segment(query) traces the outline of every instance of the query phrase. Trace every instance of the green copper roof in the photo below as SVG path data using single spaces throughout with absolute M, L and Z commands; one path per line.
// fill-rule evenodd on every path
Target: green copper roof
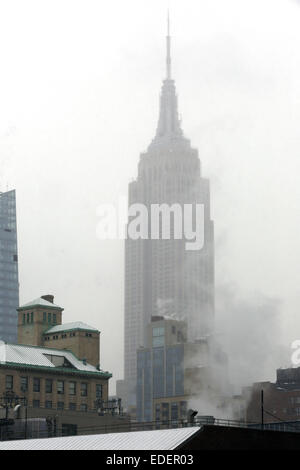
M 79 321 L 76 322 L 66 323 L 65 324 L 57 325 L 50 327 L 47 331 L 46 329 L 45 334 L 54 334 L 54 333 L 70 331 L 75 330 L 80 330 L 92 332 L 100 332 L 97 329 L 83 322 Z
M 53 303 L 46 300 L 41 297 L 39 297 L 28 303 L 24 304 L 17 309 L 19 311 L 23 310 L 27 310 L 30 308 L 39 307 L 50 308 L 56 310 L 63 310 L 63 308 Z

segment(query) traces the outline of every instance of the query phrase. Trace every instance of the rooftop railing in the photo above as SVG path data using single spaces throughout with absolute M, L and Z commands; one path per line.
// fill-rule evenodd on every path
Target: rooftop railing
M 41 418 L 36 420 L 32 419 L 27 421 L 26 439 L 33 439 L 60 437 L 75 435 L 89 435 L 111 433 L 134 432 L 172 429 L 188 427 L 201 427 L 207 425 L 265 430 L 269 430 L 285 432 L 300 432 L 300 421 L 284 422 L 259 423 L 215 418 L 212 416 L 197 416 L 194 420 L 180 419 L 166 420 L 147 422 L 122 422 L 121 420 L 115 423 L 108 423 L 104 425 L 78 426 L 69 427 L 58 425 L 53 428 L 47 426 L 46 419 L 43 424 Z M 24 432 L 25 420 L 16 419 L 14 425 L 8 424 L 0 426 L 0 440 L 12 440 L 25 439 L 25 434 Z

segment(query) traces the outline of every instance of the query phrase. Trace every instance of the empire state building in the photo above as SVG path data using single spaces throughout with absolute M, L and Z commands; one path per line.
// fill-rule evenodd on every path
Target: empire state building
M 212 332 L 214 313 L 214 228 L 210 213 L 210 196 L 209 181 L 202 176 L 201 165 L 197 150 L 193 148 L 183 132 L 178 114 L 176 88 L 171 73 L 171 40 L 168 27 L 166 42 L 166 77 L 163 81 L 160 99 L 159 118 L 155 136 L 145 153 L 140 154 L 137 179 L 129 184 L 129 206 L 136 203 L 144 204 L 150 210 L 151 204 L 180 204 L 183 208 L 183 204 L 201 204 L 204 209 L 204 243 L 200 250 L 187 251 L 185 239 L 139 239 L 135 240 L 128 238 L 125 243 L 125 293 L 124 388 L 123 399 L 125 406 L 134 406 L 136 398 L 137 349 L 145 345 L 146 326 L 151 322 L 151 316 L 163 315 L 186 320 L 188 327 L 188 338 L 193 341 Z

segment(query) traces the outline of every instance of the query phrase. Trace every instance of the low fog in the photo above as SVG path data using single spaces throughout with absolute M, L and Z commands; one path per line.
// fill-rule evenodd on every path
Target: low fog
M 123 376 L 123 325 L 124 241 L 99 241 L 96 236 L 97 208 L 101 203 L 117 203 L 119 197 L 126 197 L 128 182 L 136 176 L 139 154 L 146 149 L 155 133 L 161 82 L 164 77 L 166 11 L 170 5 L 172 44 L 172 63 L 184 133 L 199 151 L 204 176 L 210 178 L 212 213 L 215 224 L 216 304 L 216 329 L 219 340 L 229 355 L 230 379 L 238 393 L 240 386 L 261 380 L 274 380 L 277 367 L 290 365 L 291 341 L 300 338 L 299 306 L 300 226 L 299 200 L 300 142 L 300 3 L 293 0 L 224 0 L 120 1 L 68 0 L 20 1 L 0 2 L 0 166 L 0 190 L 17 188 L 20 285 L 21 304 L 47 293 L 55 295 L 54 302 L 64 307 L 64 321 L 82 320 L 101 329 L 101 368 L 113 372 L 112 393 L 115 381 Z

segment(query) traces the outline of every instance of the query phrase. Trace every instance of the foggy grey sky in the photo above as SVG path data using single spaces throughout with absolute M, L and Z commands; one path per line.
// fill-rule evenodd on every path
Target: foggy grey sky
M 276 312 L 278 337 L 270 337 L 266 330 L 267 341 L 286 345 L 300 336 L 300 296 L 299 287 L 300 247 L 299 175 L 300 169 L 300 8 L 294 0 L 206 0 L 138 1 L 46 0 L 1 1 L 0 6 L 0 189 L 17 188 L 21 303 L 47 293 L 55 294 L 55 302 L 65 307 L 64 321 L 83 320 L 101 329 L 101 366 L 120 378 L 123 370 L 123 241 L 100 241 L 96 239 L 96 209 L 100 203 L 117 201 L 118 195 L 127 195 L 128 181 L 136 176 L 139 153 L 145 150 L 154 135 L 157 121 L 159 92 L 164 74 L 166 19 L 167 6 L 171 8 L 172 65 L 185 134 L 199 150 L 203 174 L 211 179 L 212 208 L 216 234 L 216 282 L 218 287 L 221 320 L 219 328 L 224 325 L 225 305 L 231 310 L 230 302 L 221 302 L 226 285 L 241 301 L 235 302 L 229 316 L 237 332 L 240 319 L 237 306 L 249 301 L 253 313 L 256 298 L 280 299 Z M 257 376 L 257 380 L 274 378 L 273 370 L 269 367 L 269 376 Z M 264 323 L 260 322 L 260 342 Z M 285 359 L 276 365 L 288 365 Z M 261 310 L 257 309 L 258 324 Z

